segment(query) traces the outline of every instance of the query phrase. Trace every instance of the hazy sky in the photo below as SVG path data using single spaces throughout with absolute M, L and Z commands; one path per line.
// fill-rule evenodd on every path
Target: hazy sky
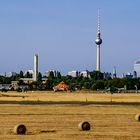
M 0 73 L 12 71 L 18 72 L 21 70 L 33 69 L 33 59 L 34 53 L 38 53 L 39 57 L 39 71 L 43 73 L 47 70 L 52 69 L 58 70 L 65 74 L 69 71 L 74 70 L 95 70 L 96 66 L 96 48 L 95 41 L 97 29 L 97 11 L 100 7 L 101 15 L 101 36 L 103 40 L 101 47 L 101 71 L 112 72 L 113 66 L 116 66 L 118 74 L 133 71 L 133 62 L 140 59 L 140 0 L 0 0 Z

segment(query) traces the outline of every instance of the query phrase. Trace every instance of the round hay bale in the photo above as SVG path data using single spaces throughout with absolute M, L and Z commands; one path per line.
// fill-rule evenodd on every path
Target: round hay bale
M 27 129 L 25 125 L 23 124 L 19 124 L 15 126 L 14 129 L 14 133 L 17 134 L 23 135 L 26 134 Z
M 91 127 L 89 122 L 85 121 L 84 122 L 80 122 L 78 126 L 79 130 L 83 131 L 87 131 L 90 130 Z
M 136 114 L 138 115 L 135 115 L 135 119 L 136 121 L 140 121 L 140 114 Z

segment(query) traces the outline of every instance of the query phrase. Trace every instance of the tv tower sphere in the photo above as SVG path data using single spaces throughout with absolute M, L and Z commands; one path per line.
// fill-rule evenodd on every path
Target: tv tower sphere
M 102 40 L 100 36 L 101 35 L 100 32 L 100 18 L 99 9 L 98 11 L 98 29 L 96 38 L 95 42 L 97 46 L 97 49 L 96 56 L 97 54 L 96 59 L 96 70 L 99 71 L 100 71 L 100 45 L 102 44 Z
M 100 32 L 97 33 L 97 39 L 96 37 L 95 43 L 98 45 L 102 44 L 102 39 L 100 37 Z

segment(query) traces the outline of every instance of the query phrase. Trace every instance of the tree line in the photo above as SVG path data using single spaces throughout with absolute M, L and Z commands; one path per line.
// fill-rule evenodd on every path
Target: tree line
M 62 76 L 59 71 L 55 76 L 53 72 L 50 72 L 49 76 L 45 82 L 42 82 L 42 78 L 46 78 L 47 77 L 43 76 L 42 75 L 39 71 L 38 76 L 38 80 L 35 82 L 30 83 L 28 84 L 21 80 L 19 79 L 22 78 L 32 78 L 32 74 L 31 74 L 28 72 L 24 75 L 22 71 L 20 71 L 20 73 L 10 77 L 2 76 L 0 76 L 0 84 L 11 84 L 11 81 L 19 81 L 18 84 L 21 85 L 28 85 L 28 90 L 52 90 L 54 86 L 56 86 L 59 82 L 63 81 L 67 84 L 69 85 L 71 91 L 73 91 L 76 89 L 81 89 L 100 90 L 106 90 L 110 89 L 114 91 L 120 88 L 124 88 L 128 90 L 139 90 L 140 88 L 140 78 L 114 78 L 108 77 L 110 78 L 104 78 L 104 74 L 103 73 L 98 71 L 94 71 L 90 72 L 90 76 L 88 77 L 83 77 L 82 75 L 78 77 L 66 76 Z

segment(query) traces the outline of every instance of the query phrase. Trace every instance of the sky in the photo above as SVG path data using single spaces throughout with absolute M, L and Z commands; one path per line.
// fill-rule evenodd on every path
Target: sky
M 97 18 L 98 10 L 100 7 L 101 23 L 101 37 L 103 41 L 101 45 L 101 72 L 112 72 L 114 65 L 116 68 L 118 76 L 125 72 L 132 72 L 134 63 L 135 61 L 140 60 L 140 35 L 140 0 L 0 0 L 0 73 L 9 72 L 18 72 L 21 70 L 25 71 L 33 68 L 33 62 L 34 54 L 38 52 L 39 60 L 39 70 L 43 75 L 46 70 L 57 70 L 66 75 L 68 71 L 75 70 L 89 70 L 91 71 L 96 69 L 96 46 L 95 42 L 97 30 Z

